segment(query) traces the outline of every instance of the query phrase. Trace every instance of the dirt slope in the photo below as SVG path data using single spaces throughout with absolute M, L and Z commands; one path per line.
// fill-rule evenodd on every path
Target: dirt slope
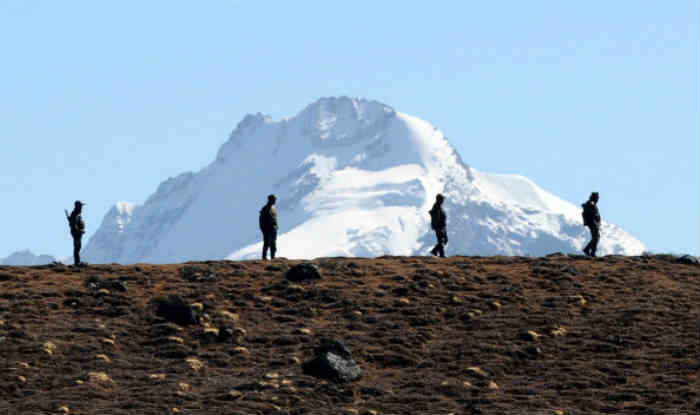
M 334 258 L 312 260 L 324 277 L 316 282 L 293 284 L 285 281 L 285 272 L 300 261 L 223 261 L 169 265 L 94 265 L 78 269 L 62 266 L 0 267 L 0 414 L 451 414 L 697 414 L 700 409 L 698 377 L 700 353 L 700 282 L 698 265 L 684 265 L 671 256 L 586 258 L 555 256 L 540 258 L 502 257 L 455 257 L 444 259 L 420 257 L 386 257 L 374 259 Z M 365 373 L 359 381 L 340 385 L 302 374 L 301 363 L 310 359 L 322 336 L 344 341 Z M 179 293 L 201 317 L 198 324 L 180 326 L 155 315 L 154 298 Z

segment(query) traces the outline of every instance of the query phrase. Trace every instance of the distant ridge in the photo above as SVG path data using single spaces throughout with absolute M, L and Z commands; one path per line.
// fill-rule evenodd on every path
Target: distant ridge
M 56 258 L 50 255 L 35 255 L 29 249 L 18 251 L 13 253 L 7 257 L 0 260 L 0 265 L 22 266 L 23 265 L 29 266 L 36 265 L 41 265 L 48 264 L 52 262 L 56 261 Z

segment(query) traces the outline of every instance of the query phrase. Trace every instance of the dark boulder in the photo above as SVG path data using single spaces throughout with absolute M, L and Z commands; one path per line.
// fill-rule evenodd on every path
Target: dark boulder
M 332 381 L 338 383 L 343 383 L 355 381 L 362 376 L 362 370 L 352 358 L 350 351 L 344 344 L 335 340 L 327 339 L 323 339 L 320 346 L 314 350 L 315 357 L 307 362 L 303 363 L 302 368 L 305 374 Z
M 216 282 L 217 280 L 216 273 L 206 268 L 201 267 L 197 266 L 186 266 L 181 269 L 181 273 L 184 279 L 191 282 Z
M 90 275 L 85 279 L 83 284 L 87 288 L 94 290 L 106 289 L 112 291 L 116 291 L 123 292 L 127 291 L 128 287 L 127 282 L 117 279 L 103 279 L 96 275 Z
M 293 282 L 298 282 L 321 279 L 321 275 L 317 267 L 310 263 L 303 263 L 293 266 L 286 274 L 286 279 Z
M 219 328 L 219 332 L 218 341 L 221 342 L 231 342 L 234 338 L 235 333 L 235 329 L 231 326 L 227 325 L 220 325 Z
M 154 301 L 156 308 L 155 314 L 171 322 L 182 326 L 198 324 L 200 320 L 198 313 L 192 309 L 189 305 L 181 296 L 172 294 L 168 296 L 156 298 Z
M 697 257 L 696 257 L 689 255 L 684 255 L 678 258 L 677 257 L 677 262 L 682 264 L 691 265 L 700 265 L 700 262 Z

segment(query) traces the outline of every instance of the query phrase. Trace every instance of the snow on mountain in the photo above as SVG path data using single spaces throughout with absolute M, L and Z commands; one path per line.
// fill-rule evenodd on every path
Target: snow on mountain
M 54 257 L 49 255 L 34 255 L 31 251 L 27 250 L 22 250 L 13 253 L 4 259 L 0 260 L 0 265 L 21 266 L 28 266 L 48 264 L 57 260 Z
M 581 225 L 580 208 L 562 200 L 520 176 L 483 173 L 467 166 L 439 130 L 423 120 L 398 112 L 380 102 L 342 97 L 322 98 L 293 117 L 276 121 L 262 114 L 246 115 L 219 150 L 214 162 L 197 173 L 186 173 L 164 181 L 143 205 L 118 204 L 107 213 L 100 228 L 87 243 L 83 256 L 88 262 L 161 263 L 226 258 L 235 259 L 260 257 L 261 237 L 256 218 L 269 193 L 276 193 L 279 219 L 278 255 L 294 259 L 330 256 L 425 255 L 435 242 L 427 213 L 438 191 L 446 196 L 445 206 L 448 216 L 449 254 L 480 255 L 500 254 L 519 255 L 540 255 L 557 251 L 578 253 L 590 235 Z M 599 253 L 641 254 L 645 245 L 615 226 L 604 222 Z
M 108 212 L 105 216 L 101 225 L 95 233 L 90 239 L 88 244 L 83 252 L 83 258 L 90 257 L 90 261 L 94 263 L 107 263 L 116 262 L 118 258 L 124 257 L 127 252 L 122 252 L 129 247 L 129 241 L 125 239 L 125 231 L 131 222 L 133 214 L 138 205 L 131 203 L 122 201 L 115 204 Z

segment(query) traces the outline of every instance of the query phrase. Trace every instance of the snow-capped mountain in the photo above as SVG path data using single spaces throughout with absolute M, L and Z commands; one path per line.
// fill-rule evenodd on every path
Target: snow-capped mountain
M 541 255 L 557 251 L 578 253 L 590 235 L 581 224 L 580 208 L 545 191 L 525 177 L 484 173 L 467 166 L 439 130 L 423 120 L 404 114 L 378 102 L 343 97 L 322 98 L 293 117 L 276 121 L 262 114 L 246 115 L 219 150 L 215 161 L 197 173 L 185 173 L 163 182 L 142 206 L 120 202 L 108 212 L 97 232 L 90 238 L 83 255 L 88 262 L 146 262 L 161 263 L 224 258 L 258 258 L 262 247 L 257 214 L 271 192 L 276 194 L 279 220 L 278 255 L 290 258 L 333 256 L 425 255 L 435 243 L 427 215 L 437 193 L 444 193 L 448 224 L 448 254 L 479 255 Z M 603 223 L 599 253 L 641 254 L 645 246 L 615 225 Z
M 4 259 L 0 259 L 0 265 L 23 266 L 44 265 L 56 261 L 55 257 L 48 255 L 34 255 L 31 251 L 27 250 L 22 250 L 13 253 Z

